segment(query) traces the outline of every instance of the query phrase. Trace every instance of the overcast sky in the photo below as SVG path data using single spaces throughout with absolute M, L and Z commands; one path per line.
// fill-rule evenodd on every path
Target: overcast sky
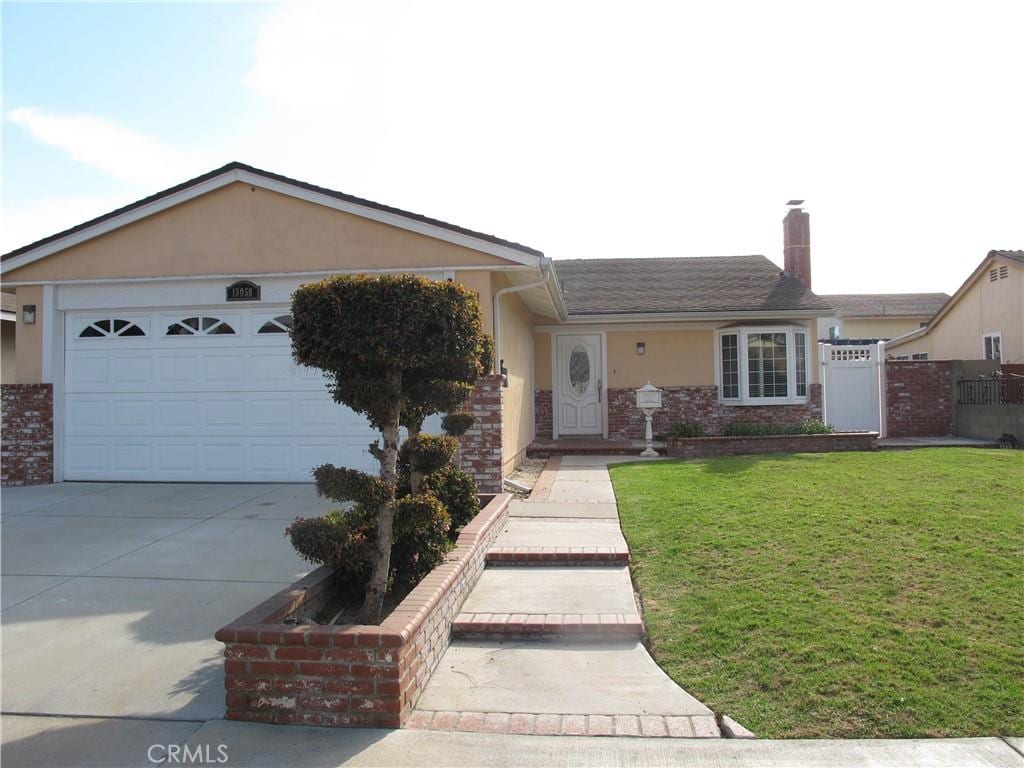
M 532 245 L 555 259 L 763 254 L 781 263 L 781 221 L 788 198 L 805 198 L 811 215 L 814 286 L 819 293 L 953 291 L 990 248 L 1024 248 L 1024 60 L 1020 51 L 1024 3 L 1014 2 L 542 2 L 422 1 L 317 4 L 3 4 L 3 215 L 0 246 L 3 252 L 234 160 Z

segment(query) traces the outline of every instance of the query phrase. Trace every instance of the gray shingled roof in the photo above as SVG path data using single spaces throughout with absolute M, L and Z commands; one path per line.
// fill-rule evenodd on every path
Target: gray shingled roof
M 830 306 L 764 256 L 744 256 L 679 258 L 634 258 L 559 260 L 554 262 L 569 315 L 596 315 L 622 313 L 741 312 L 802 310 L 829 310 Z
M 934 316 L 950 297 L 946 293 L 902 293 L 900 294 L 854 294 L 820 295 L 821 299 L 832 305 L 841 317 L 869 317 Z
M 1021 263 L 1024 264 L 1024 250 L 994 250 L 989 253 L 989 256 L 996 255 L 1002 256 Z

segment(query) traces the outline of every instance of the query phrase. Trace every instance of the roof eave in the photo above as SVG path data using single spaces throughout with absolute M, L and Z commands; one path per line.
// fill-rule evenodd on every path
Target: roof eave
M 771 320 L 799 318 L 806 319 L 832 316 L 829 309 L 793 309 L 791 310 L 758 310 L 742 311 L 732 310 L 716 311 L 662 312 L 604 313 L 600 312 L 570 314 L 565 322 L 569 324 L 592 324 L 596 322 L 647 322 L 708 321 L 744 319 L 756 320 L 767 319 Z

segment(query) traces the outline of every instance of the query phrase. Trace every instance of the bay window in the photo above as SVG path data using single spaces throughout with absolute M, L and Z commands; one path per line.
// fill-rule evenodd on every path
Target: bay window
M 716 357 L 716 374 L 720 402 L 736 404 L 781 404 L 806 402 L 808 393 L 808 335 L 805 328 L 789 326 L 779 327 L 752 327 L 723 328 L 717 332 Z

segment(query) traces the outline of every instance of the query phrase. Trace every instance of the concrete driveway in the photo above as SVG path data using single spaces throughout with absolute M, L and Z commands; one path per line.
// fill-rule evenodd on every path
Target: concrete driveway
M 0 533 L 2 537 L 2 701 L 6 734 L 23 730 L 26 723 L 12 723 L 12 714 L 59 715 L 201 721 L 223 716 L 222 645 L 212 639 L 215 630 L 309 571 L 311 567 L 298 558 L 282 531 L 294 517 L 323 515 L 332 505 L 317 497 L 313 485 L 261 484 L 164 484 L 65 483 L 47 486 L 8 488 L 0 492 Z

